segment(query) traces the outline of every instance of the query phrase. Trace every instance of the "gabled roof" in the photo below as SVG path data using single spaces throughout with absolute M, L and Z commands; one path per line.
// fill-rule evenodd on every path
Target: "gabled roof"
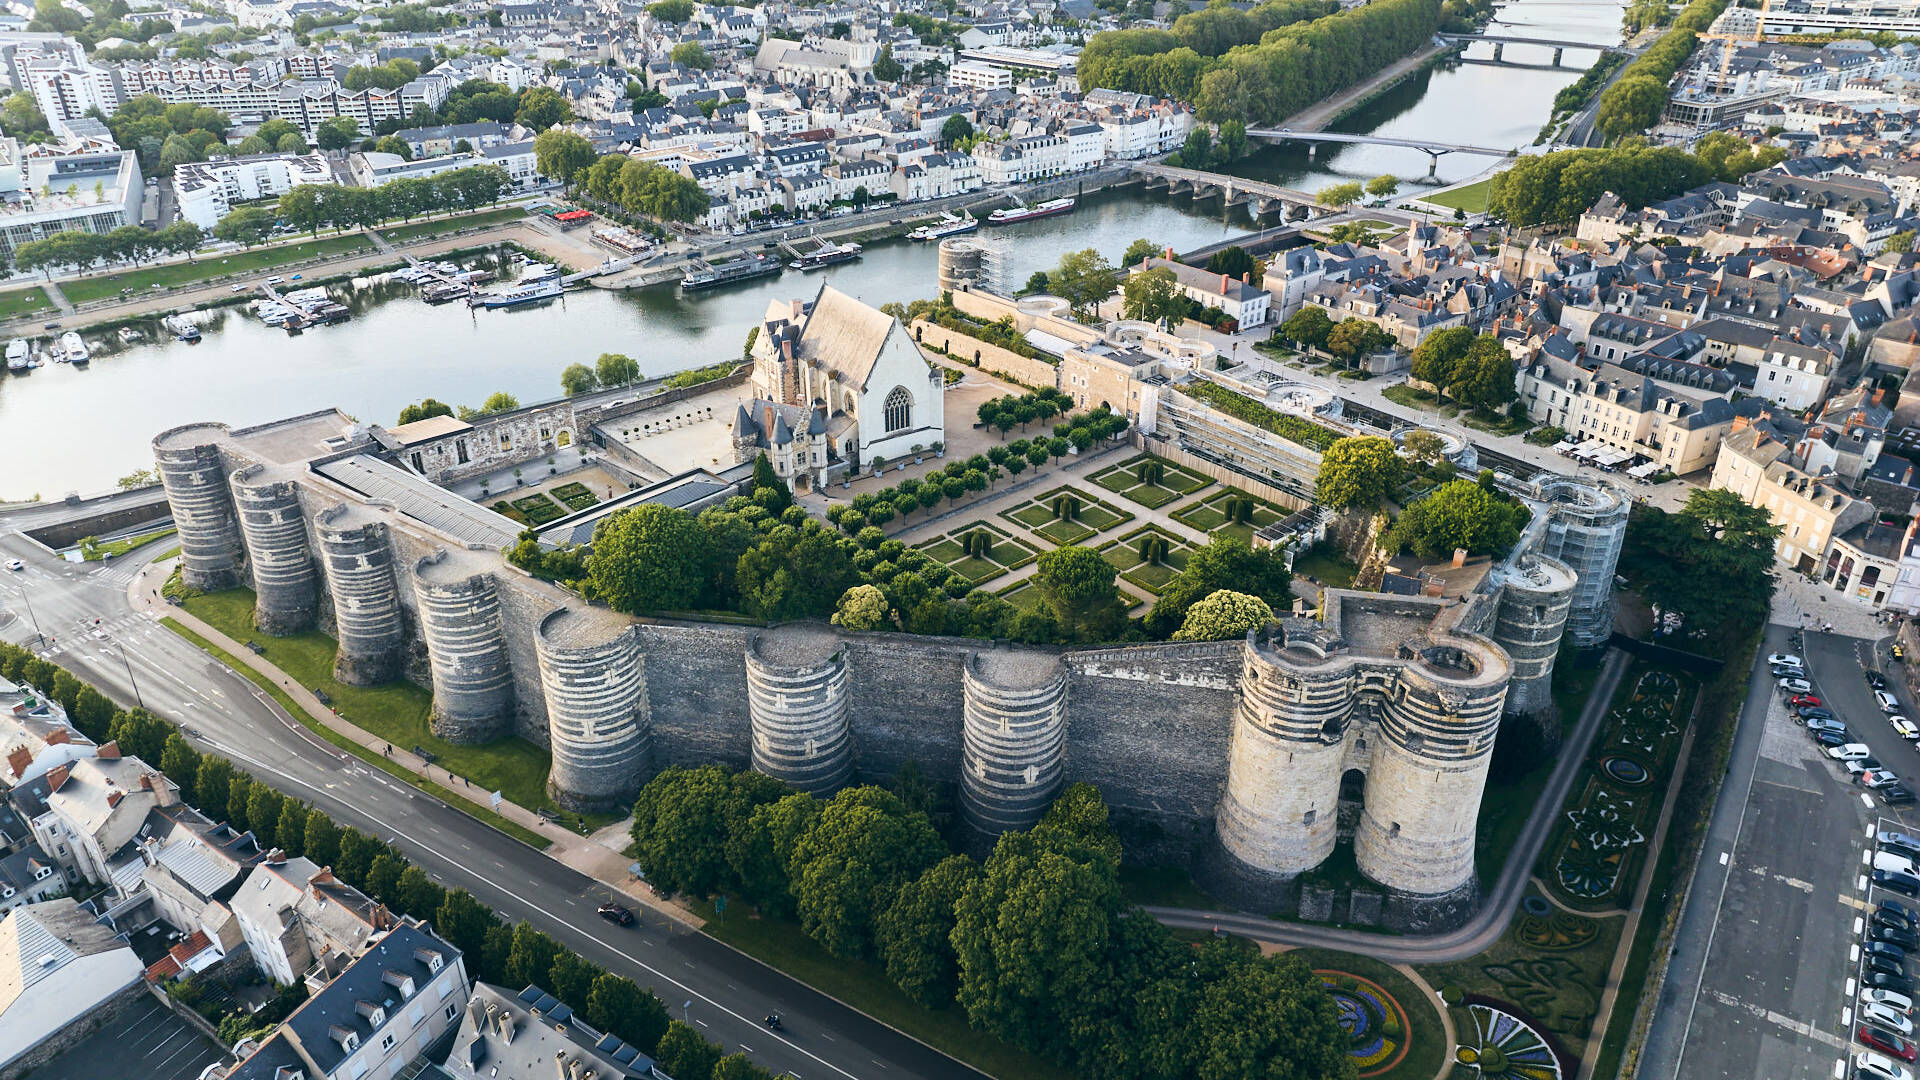
M 886 339 L 898 324 L 893 317 L 828 285 L 823 285 L 811 308 L 797 346 L 800 359 L 838 373 L 852 386 L 865 390 Z

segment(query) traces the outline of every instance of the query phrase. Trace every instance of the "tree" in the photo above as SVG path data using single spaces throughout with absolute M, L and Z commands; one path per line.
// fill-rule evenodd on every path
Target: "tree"
M 698 1080 L 709 1078 L 722 1055 L 720 1048 L 709 1042 L 693 1027 L 676 1020 L 670 1021 L 654 1055 L 663 1071 L 674 1077 L 683 1077 Z
M 397 900 L 397 885 L 403 869 L 402 861 L 390 852 L 383 852 L 374 857 L 366 873 L 364 891 L 375 898 L 390 905 Z
M 791 790 L 768 777 L 751 773 L 730 774 L 716 765 L 690 770 L 677 767 L 666 768 L 644 787 L 635 805 L 633 832 L 636 856 L 651 882 L 665 889 L 705 896 L 735 883 L 726 850 L 729 838 L 744 829 L 755 807 L 776 801 Z
M 1315 500 L 1324 505 L 1338 509 L 1376 506 L 1388 496 L 1402 477 L 1404 466 L 1391 439 L 1378 436 L 1340 438 L 1325 451 L 1316 477 Z
M 1260 598 L 1228 590 L 1219 590 L 1190 606 L 1179 631 L 1174 634 L 1174 640 L 1193 641 L 1219 641 L 1243 638 L 1248 631 L 1260 628 L 1273 620 L 1274 614 L 1270 606 Z
M 175 134 L 167 137 L 163 144 L 159 159 L 159 169 L 164 174 L 170 174 L 181 165 L 202 160 L 204 156 L 185 136 Z
M 525 986 L 545 983 L 561 946 L 548 935 L 523 922 L 514 927 L 511 947 L 506 960 L 506 973 L 509 984 Z
M 765 508 L 769 513 L 777 515 L 793 505 L 792 495 L 786 483 L 776 472 L 766 454 L 763 452 L 757 455 L 754 463 L 750 494 L 756 504 Z
M 1164 246 L 1145 238 L 1139 238 L 1130 243 L 1123 255 L 1120 265 L 1124 268 L 1137 268 L 1148 259 L 1162 256 L 1165 250 Z
M 751 1061 L 744 1052 L 738 1052 L 722 1058 L 714 1065 L 711 1075 L 711 1080 L 777 1080 L 772 1073 Z
M 818 817 L 825 804 L 811 795 L 797 792 L 754 807 L 742 827 L 733 831 L 727 840 L 726 855 L 741 894 L 770 916 L 791 918 L 797 909 L 790 874 L 793 850 Z
M 302 828 L 302 845 L 304 856 L 317 865 L 329 868 L 339 859 L 339 846 L 340 830 L 325 813 L 317 809 L 308 809 Z
M 281 135 L 275 142 L 274 147 L 275 151 L 281 153 L 303 153 L 307 152 L 309 145 L 304 135 L 296 132 Z
M 910 998 L 935 1009 L 953 1000 L 957 987 L 957 963 L 951 939 L 956 922 L 956 904 L 981 873 L 978 864 L 962 854 L 943 859 L 900 888 L 875 925 L 876 944 L 889 978 Z
M 692 17 L 694 10 L 693 0 L 658 0 L 647 7 L 648 13 L 661 21 L 672 24 L 684 23 Z
M 874 922 L 904 883 L 913 879 L 940 859 L 944 847 L 924 814 L 908 811 L 896 796 L 882 788 L 867 786 L 844 789 L 830 800 L 794 846 L 788 869 L 794 899 L 804 932 L 834 955 L 852 960 L 872 953 Z
M 241 207 L 233 210 L 215 224 L 212 234 L 217 238 L 238 244 L 245 249 L 268 239 L 276 223 L 277 216 L 274 212 L 263 207 Z
M 690 68 L 705 70 L 713 66 L 713 59 L 697 41 L 684 41 L 674 45 L 669 55 L 672 61 Z
M 376 139 L 373 148 L 376 152 L 391 154 L 410 161 L 414 155 L 410 144 L 395 135 L 386 135 Z
M 1472 329 L 1464 327 L 1452 327 L 1432 332 L 1412 350 L 1410 373 L 1412 378 L 1431 385 L 1443 395 L 1456 378 L 1457 368 L 1464 359 L 1476 336 Z
M 564 393 L 569 397 L 593 391 L 599 387 L 599 381 L 594 371 L 583 364 L 575 363 L 565 368 L 560 376 Z
M 1384 174 L 1370 179 L 1365 186 L 1365 190 L 1368 195 L 1381 198 L 1391 197 L 1399 191 L 1400 183 L 1396 177 L 1390 174 Z
M 943 124 L 941 130 L 941 141 L 950 146 L 957 144 L 971 137 L 974 133 L 974 126 L 964 114 L 956 113 L 948 118 Z
M 493 913 L 464 889 L 453 889 L 446 893 L 432 918 L 433 925 L 438 934 L 477 963 L 483 951 L 487 931 L 498 923 Z M 475 972 L 477 978 L 498 978 L 504 976 L 504 972 L 482 974 Z
M 580 134 L 551 126 L 537 135 L 534 141 L 536 167 L 542 175 L 570 184 L 594 163 L 596 156 L 592 143 Z M 678 2 L 690 4 L 690 0 L 663 0 L 663 2 Z
M 1163 266 L 1144 271 L 1136 271 L 1128 276 L 1122 288 L 1122 312 L 1127 319 L 1155 322 L 1165 320 L 1169 323 L 1176 323 L 1186 316 L 1192 304 L 1180 290 L 1177 279 L 1172 271 Z
M 1409 549 L 1423 559 L 1448 558 L 1458 548 L 1473 554 L 1499 554 L 1509 550 L 1518 539 L 1527 514 L 1520 505 L 1469 480 L 1457 480 L 1444 485 L 1407 508 L 1391 528 L 1388 541 L 1395 547 Z
M 898 82 L 906 73 L 904 67 L 895 59 L 891 44 L 883 46 L 872 67 L 872 73 L 875 80 L 885 83 Z
M 108 733 L 109 739 L 117 743 L 123 755 L 138 757 L 148 761 L 160 762 L 167 739 L 174 732 L 171 726 L 143 708 L 136 708 L 116 715 L 110 723 Z
M 1205 267 L 1209 272 L 1225 275 L 1236 280 L 1240 280 L 1253 274 L 1257 267 L 1254 258 L 1242 248 L 1234 245 L 1215 253 L 1209 257 Z
M 884 593 L 878 588 L 870 584 L 862 584 L 849 589 L 843 595 L 832 618 L 832 623 L 850 631 L 869 631 L 879 629 L 889 623 L 889 607 Z
M 1255 551 L 1247 538 L 1216 532 L 1206 546 L 1189 554 L 1185 568 L 1169 582 L 1144 621 L 1148 634 L 1156 638 L 1167 638 L 1181 626 L 1188 609 L 1196 602 L 1222 588 L 1259 597 L 1275 610 L 1282 610 L 1290 600 L 1291 575 L 1282 554 L 1270 548 Z
M 229 786 L 235 772 L 230 762 L 223 757 L 213 756 L 205 759 L 197 770 L 190 800 L 192 804 L 203 809 L 208 815 L 217 819 L 223 816 L 230 816 L 226 812 L 230 799 Z
M 1390 347 L 1394 344 L 1394 338 L 1371 322 L 1354 317 L 1349 317 L 1331 329 L 1328 335 L 1325 347 L 1329 353 L 1345 361 L 1353 362 L 1370 353 Z
M 687 511 L 656 504 L 648 504 L 615 513 L 601 522 L 595 530 L 589 571 L 597 596 L 616 609 L 631 614 L 653 611 L 687 610 L 699 606 L 708 569 L 701 547 L 701 531 Z
M 1444 460 L 1446 443 L 1437 433 L 1423 429 L 1415 429 L 1406 433 L 1400 440 L 1400 448 L 1405 454 L 1408 461 L 1426 465 L 1436 464 Z
M 202 756 L 177 732 L 167 735 L 159 761 L 162 773 L 178 787 L 190 799 L 195 791 L 195 783 Z
M 1882 247 L 1883 252 L 1908 253 L 1915 249 L 1916 230 L 1906 229 L 1897 232 L 1887 238 Z
M 341 116 L 324 121 L 315 128 L 314 143 L 323 150 L 332 151 L 342 150 L 356 143 L 361 137 L 357 123 L 351 117 Z
M 319 228 L 327 220 L 322 205 L 321 187 L 317 185 L 302 184 L 292 188 L 280 196 L 277 204 L 278 216 L 315 236 Z
M 543 132 L 572 118 L 572 110 L 566 99 L 553 89 L 545 86 L 533 86 L 524 91 L 514 118 L 514 122 L 535 132 Z
M 783 525 L 771 531 L 759 545 L 740 556 L 735 576 L 743 608 L 758 617 L 769 619 L 815 618 L 828 616 L 847 589 L 860 582 L 860 575 L 852 560 L 851 542 L 827 532 L 816 519 L 799 528 Z
M 415 918 L 426 919 L 432 917 L 444 901 L 445 890 L 430 879 L 422 869 L 416 866 L 408 866 L 403 870 L 396 883 L 396 900 L 394 906 L 400 911 Z
M 1360 201 L 1364 196 L 1364 188 L 1360 182 L 1354 181 L 1330 185 L 1321 189 L 1316 196 L 1316 201 L 1325 206 L 1343 208 Z
M 477 411 L 477 415 L 489 415 L 512 411 L 520 407 L 517 396 L 505 391 L 497 391 L 487 397 Z
M 1475 338 L 1456 370 L 1450 395 L 1463 404 L 1486 411 L 1495 411 L 1518 398 L 1515 384 L 1516 364 L 1499 340 L 1488 333 Z
M 549 971 L 547 979 L 542 985 L 563 1002 L 584 1004 L 587 1000 L 593 985 L 606 972 L 570 949 L 563 949 L 556 956 Z
M 1236 1080 L 1243 1077 L 1353 1077 L 1354 1069 L 1340 1026 L 1337 1006 L 1304 961 L 1296 957 L 1276 955 L 1248 959 L 1226 967 L 1205 983 L 1187 1029 L 1195 1061 L 1192 1076 L 1199 1080 Z
M 1300 310 L 1285 320 L 1279 327 L 1280 333 L 1288 339 L 1302 346 L 1325 347 L 1334 325 L 1330 317 L 1322 308 L 1304 305 Z
M 1021 294 L 1047 293 L 1050 288 L 1050 281 L 1047 273 L 1043 271 L 1035 271 L 1029 278 L 1021 290 Z
M 604 1032 L 610 1033 L 637 1047 L 657 1047 L 668 1028 L 669 1018 L 663 1002 L 655 995 L 622 976 L 604 974 L 595 979 L 584 1001 L 584 1014 L 591 1025 Z
M 247 788 L 246 819 L 249 829 L 254 833 L 262 848 L 277 846 L 277 833 L 284 797 L 261 781 L 251 780 Z
M 1093 641 L 1108 640 L 1119 632 L 1125 621 L 1125 607 L 1115 583 L 1117 571 L 1111 562 L 1090 548 L 1068 545 L 1046 552 L 1039 556 L 1033 581 L 1046 611 L 1054 618 L 1063 636 L 1072 641 Z
M 433 398 L 426 398 L 419 403 L 404 407 L 399 414 L 397 423 L 402 425 L 438 416 L 451 416 L 455 414 L 454 408 Z
M 1647 75 L 1630 75 L 1621 79 L 1603 93 L 1595 113 L 1595 125 L 1609 140 L 1647 130 L 1657 123 L 1668 99 L 1666 81 Z
M 1676 617 L 1689 633 L 1709 634 L 1720 641 L 1736 641 L 1764 623 L 1777 580 L 1773 552 L 1782 532 L 1767 509 L 1749 505 L 1733 492 L 1711 488 L 1692 491 L 1682 509 L 1670 513 L 1651 506 L 1637 506 L 1630 520 L 1619 564 L 1621 575 L 1662 614 Z
M 279 846 L 289 857 L 302 857 L 305 852 L 305 827 L 309 809 L 304 804 L 292 799 L 282 799 L 274 831 Z
M 626 386 L 638 381 L 640 376 L 638 363 L 630 357 L 616 353 L 602 353 L 595 363 L 595 371 L 600 385 L 610 388 Z
M 1088 248 L 1064 255 L 1057 268 L 1048 275 L 1048 283 L 1051 291 L 1069 302 L 1075 311 L 1084 311 L 1105 300 L 1114 293 L 1118 285 L 1117 271 L 1094 249 Z

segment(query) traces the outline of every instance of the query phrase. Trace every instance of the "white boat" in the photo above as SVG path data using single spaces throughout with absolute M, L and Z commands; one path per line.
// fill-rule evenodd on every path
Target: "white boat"
M 34 363 L 28 341 L 24 339 L 13 339 L 6 347 L 5 355 L 8 371 L 19 372 L 30 370 Z
M 990 224 L 1005 224 L 1026 221 L 1070 212 L 1074 209 L 1076 202 L 1071 196 L 1035 204 L 1011 207 L 993 211 L 988 218 Z
M 87 364 L 90 360 L 90 353 L 79 333 L 72 331 L 68 331 L 61 336 L 60 343 L 67 362 L 80 365 Z
M 200 327 L 182 314 L 163 318 L 163 325 L 167 330 L 175 335 L 177 340 L 189 343 L 197 343 L 201 338 Z
M 130 327 L 123 327 L 118 330 L 117 335 L 119 339 L 122 343 L 131 343 L 139 341 L 139 333 Z
M 956 215 L 944 211 L 939 220 L 919 227 L 908 234 L 909 239 L 920 241 L 936 241 L 949 236 L 973 232 L 981 226 L 979 220 L 970 214 Z
M 474 294 L 468 300 L 469 306 L 496 309 L 543 301 L 561 297 L 563 290 L 561 276 L 557 272 L 536 277 L 532 280 L 523 279 L 500 289 Z

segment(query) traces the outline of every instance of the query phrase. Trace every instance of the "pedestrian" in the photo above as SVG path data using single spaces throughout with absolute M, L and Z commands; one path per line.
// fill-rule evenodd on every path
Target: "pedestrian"
M 392 750 L 391 743 L 386 743 L 383 753 L 386 757 L 391 757 Z

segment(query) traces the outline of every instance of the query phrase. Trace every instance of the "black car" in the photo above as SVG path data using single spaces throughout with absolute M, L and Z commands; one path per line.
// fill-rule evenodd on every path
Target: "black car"
M 1882 973 L 1906 978 L 1908 974 L 1904 963 L 1883 955 L 1868 954 L 1863 959 L 1865 970 L 1870 973 Z
M 1920 879 L 1896 871 L 1876 870 L 1872 871 L 1872 884 L 1911 897 L 1920 896 Z
M 1886 688 L 1886 680 L 1878 671 L 1868 670 L 1864 672 L 1866 680 L 1874 690 L 1882 690 Z
M 1913 804 L 1916 800 L 1916 794 L 1912 789 L 1904 784 L 1894 784 L 1881 790 L 1880 794 L 1886 805 L 1892 806 Z
M 1920 911 L 1898 901 L 1888 898 L 1882 898 L 1876 905 L 1873 913 L 1877 916 L 1884 916 L 1890 919 L 1898 920 L 1901 924 L 1920 932 Z
M 1888 943 L 1909 951 L 1920 951 L 1920 935 L 1908 928 L 1877 925 L 1869 928 L 1868 936 L 1871 941 Z
M 1862 984 L 1869 988 L 1887 990 L 1911 996 L 1913 992 L 1913 983 L 1910 979 L 1877 971 L 1869 970 L 1862 977 Z
M 1812 740 L 1824 748 L 1830 748 L 1846 744 L 1853 741 L 1843 732 L 1819 731 L 1812 734 Z
M 1802 668 L 1785 665 L 1774 665 L 1770 670 L 1774 678 L 1785 678 L 1806 679 L 1806 672 Z
M 631 911 L 623 906 L 612 902 L 600 904 L 596 911 L 600 916 L 618 925 L 625 926 L 634 924 L 635 918 Z
M 1813 707 L 1809 706 L 1798 709 L 1798 714 L 1803 721 L 1809 719 L 1828 720 L 1833 719 L 1833 714 L 1828 710 L 1822 707 Z

